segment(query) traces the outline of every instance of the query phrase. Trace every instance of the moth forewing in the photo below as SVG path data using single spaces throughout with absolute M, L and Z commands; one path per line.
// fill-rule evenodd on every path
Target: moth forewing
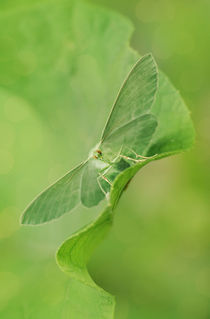
M 149 111 L 155 99 L 156 94 L 158 86 L 158 71 L 156 63 L 152 55 L 151 54 L 147 54 L 137 61 L 137 62 L 131 70 L 124 82 L 120 90 L 114 103 L 103 132 L 101 140 L 102 142 L 112 134 L 114 130 L 125 125 L 132 120 Z

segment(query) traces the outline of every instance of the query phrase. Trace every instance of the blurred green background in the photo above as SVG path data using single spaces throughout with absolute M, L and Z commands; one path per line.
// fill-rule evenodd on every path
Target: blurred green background
M 193 1 L 187 0 L 129 0 L 108 0 L 98 1 L 90 1 L 121 13 L 130 18 L 135 28 L 131 41 L 131 46 L 142 54 L 149 52 L 153 53 L 161 69 L 165 72 L 180 91 L 191 111 L 197 134 L 195 147 L 192 151 L 151 164 L 138 174 L 120 201 L 111 233 L 95 253 L 89 264 L 89 268 L 96 282 L 109 292 L 117 296 L 116 319 L 184 319 L 210 319 L 210 195 L 210 172 L 209 168 L 210 156 L 209 142 L 210 112 L 210 62 L 209 58 L 210 42 L 210 2 L 206 0 Z M 27 318 L 60 318 L 58 308 L 67 293 L 68 279 L 58 268 L 55 262 L 54 255 L 60 243 L 83 224 L 94 218 L 96 211 L 76 212 L 53 223 L 38 227 L 20 227 L 19 220 L 22 210 L 37 193 L 84 158 L 101 128 L 101 123 L 105 122 L 107 112 L 103 111 L 103 102 L 94 99 L 94 92 L 99 86 L 93 74 L 84 73 L 84 80 L 91 77 L 87 92 L 91 90 L 93 102 L 100 106 L 100 112 L 93 118 L 89 104 L 84 110 L 85 100 L 78 101 L 83 107 L 76 109 L 62 109 L 62 105 L 71 98 L 71 93 L 67 94 L 68 73 L 56 83 L 54 79 L 65 66 L 64 62 L 66 51 L 59 50 L 59 63 L 55 65 L 58 44 L 52 36 L 46 44 L 44 36 L 48 25 L 40 25 L 40 37 L 38 42 L 27 34 L 28 23 L 33 26 L 33 16 L 17 25 L 24 30 L 36 50 L 31 56 L 29 51 L 19 51 L 20 38 L 15 45 L 8 36 L 18 21 L 12 18 L 18 11 L 25 10 L 24 1 L 1 1 L 0 8 L 0 63 L 1 67 L 0 78 L 0 250 L 0 318 L 6 319 Z M 34 71 L 36 64 L 34 57 L 37 53 L 45 56 L 47 62 L 41 76 L 46 85 L 40 88 L 37 77 L 27 86 L 19 75 L 30 75 Z M 30 61 L 30 65 L 20 70 L 10 62 L 17 55 L 22 62 Z M 53 31 L 58 39 L 63 29 L 58 28 Z M 24 86 L 24 98 L 17 93 Z M 75 88 L 80 80 L 75 78 Z M 85 59 L 80 66 L 86 65 Z M 51 101 L 51 92 L 55 95 Z M 61 107 L 55 108 L 57 102 Z

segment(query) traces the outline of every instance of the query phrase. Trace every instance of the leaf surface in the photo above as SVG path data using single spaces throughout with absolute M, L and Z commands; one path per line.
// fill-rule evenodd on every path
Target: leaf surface
M 77 319 L 89 318 L 96 319 L 112 319 L 114 315 L 115 302 L 115 298 L 96 285 L 89 275 L 86 265 L 89 257 L 110 229 L 113 216 L 110 207 L 107 207 L 103 213 L 99 215 L 97 220 L 74 235 L 67 240 L 65 242 L 59 249 L 56 256 L 58 265 L 66 274 L 70 276 L 69 291 L 68 299 L 66 304 L 65 313 L 65 318 L 71 317 Z

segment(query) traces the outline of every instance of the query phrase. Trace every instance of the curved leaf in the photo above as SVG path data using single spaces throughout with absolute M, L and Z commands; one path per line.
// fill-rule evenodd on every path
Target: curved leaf
M 57 262 L 62 271 L 69 275 L 71 279 L 69 285 L 69 289 L 64 318 L 81 319 L 87 318 L 98 319 L 112 319 L 114 315 L 115 300 L 113 296 L 112 296 L 96 285 L 89 275 L 86 264 L 95 247 L 100 243 L 109 230 L 112 223 L 112 214 L 111 207 L 107 207 L 103 213 L 99 216 L 97 220 L 77 233 L 73 235 L 67 240 L 64 243 L 57 252 Z

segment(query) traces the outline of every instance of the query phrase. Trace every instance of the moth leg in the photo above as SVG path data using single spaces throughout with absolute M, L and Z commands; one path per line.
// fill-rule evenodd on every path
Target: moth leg
M 122 157 L 128 160 L 130 160 L 136 162 L 136 163 L 146 161 L 144 160 L 150 159 L 156 156 L 158 154 L 156 154 L 152 156 L 145 156 L 137 154 L 135 151 L 128 147 L 127 146 L 127 150 L 128 150 L 134 154 L 136 158 L 137 159 L 134 159 L 131 157 L 123 155 L 119 155 Z
M 108 184 L 112 186 L 112 184 L 109 180 L 105 175 L 105 173 L 106 175 L 118 159 L 120 157 L 120 153 L 121 153 L 122 148 L 121 146 L 119 153 L 117 155 L 108 166 L 101 170 L 102 174 L 99 174 L 99 176 L 97 178 L 98 183 L 101 189 L 106 196 L 107 196 L 108 193 L 106 193 L 101 184 L 99 179 L 101 178 L 107 182 Z
M 120 157 L 121 157 L 128 160 L 135 162 L 136 163 L 143 162 L 147 159 L 135 159 L 124 155 L 120 155 Z
M 97 181 L 100 188 L 104 194 L 107 200 L 109 200 L 109 192 L 106 192 L 103 188 L 101 184 L 99 179 L 101 178 L 105 180 L 107 181 L 105 182 L 107 182 L 111 185 L 110 181 L 108 181 L 108 180 L 105 176 L 101 175 L 100 174 L 97 178 Z
M 117 155 L 113 160 L 113 164 L 117 161 L 121 154 L 123 147 L 123 145 L 122 145 Z
M 98 176 L 100 177 L 105 180 L 105 181 L 111 185 L 113 184 L 107 179 L 109 178 L 107 178 L 103 175 Z
M 150 156 L 146 157 L 146 156 L 139 155 L 137 154 L 138 159 L 139 158 L 146 159 L 150 159 L 156 156 L 157 154 Z
M 101 170 L 102 172 L 103 170 L 103 174 L 100 176 L 103 178 L 102 176 L 104 176 L 106 173 L 107 175 L 107 173 L 112 167 L 118 159 L 120 156 L 120 152 L 121 154 L 122 146 L 119 152 L 116 157 L 112 160 L 108 166 Z
M 145 156 L 137 154 L 134 150 L 130 149 L 131 152 L 135 154 L 136 158 L 149 159 L 154 157 L 158 154 L 156 154 L 152 156 Z
M 99 171 L 104 173 L 100 174 L 100 176 L 105 176 L 103 175 L 108 174 L 106 173 L 110 171 L 109 170 L 113 167 L 112 166 L 110 163 L 108 166 L 101 170 Z
M 106 192 L 103 188 L 101 184 L 99 178 L 100 180 L 101 175 L 100 174 L 97 178 L 97 181 L 99 186 L 101 190 L 104 194 L 107 198 L 107 193 Z
M 117 155 L 112 161 L 110 165 L 110 168 L 108 170 L 112 167 L 112 164 L 113 166 L 118 159 L 119 159 L 120 156 L 121 158 L 121 153 L 123 146 L 123 144 L 120 149 L 120 150 Z
M 112 164 L 113 166 L 118 159 L 119 159 L 123 146 L 121 146 L 120 150 L 116 156 L 110 163 L 108 168 L 106 169 L 105 167 L 105 171 L 104 174 L 109 171 L 112 166 Z

